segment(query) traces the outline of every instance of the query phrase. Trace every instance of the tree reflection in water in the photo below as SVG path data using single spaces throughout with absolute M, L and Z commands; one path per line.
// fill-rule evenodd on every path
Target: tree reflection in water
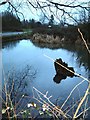
M 17 46 L 17 44 L 21 41 L 12 41 L 8 42 L 2 42 L 2 48 L 12 49 L 13 48 Z
M 87 68 L 90 72 L 90 55 L 88 55 L 88 53 L 84 45 L 80 46 L 82 45 L 68 44 L 52 44 L 38 43 L 33 43 L 36 47 L 43 48 L 48 48 L 53 50 L 58 49 L 65 49 L 73 53 L 74 56 L 75 54 L 76 58 L 76 62 L 77 62 L 79 66 L 83 65 L 87 71 Z
M 66 79 L 68 77 L 61 74 L 56 74 L 53 79 L 55 83 L 56 82 L 58 85 L 60 83 L 62 79 Z
M 74 70 L 73 67 L 68 67 L 68 64 L 64 62 L 63 62 L 61 58 L 55 60 L 54 65 L 55 66 L 56 74 L 53 79 L 55 83 L 56 82 L 56 83 L 60 83 L 60 82 L 62 79 L 66 79 L 67 77 L 74 77 L 75 76 L 74 73 L 75 72 Z M 72 72 L 68 71 L 66 68 L 67 68 L 72 71 Z M 62 65 L 62 66 L 61 66 Z M 73 73 L 72 73 L 73 72 Z

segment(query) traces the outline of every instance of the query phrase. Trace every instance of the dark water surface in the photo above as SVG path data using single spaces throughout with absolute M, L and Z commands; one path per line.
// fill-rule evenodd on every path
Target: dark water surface
M 55 76 L 56 72 L 54 66 L 54 62 L 50 59 L 45 56 L 46 55 L 50 57 L 54 60 L 55 60 L 58 58 L 63 58 L 61 59 L 69 65 L 67 66 L 73 67 L 76 73 L 80 74 L 85 77 L 88 78 L 90 78 L 90 58 L 87 52 L 84 48 L 82 50 L 80 47 L 76 47 L 73 45 L 64 45 L 58 48 L 51 47 L 51 48 L 46 47 L 43 45 L 35 45 L 29 40 L 21 40 L 23 41 L 15 42 L 11 42 L 7 44 L 3 44 L 2 52 L 3 66 L 6 74 L 9 71 L 13 71 L 13 69 L 17 71 L 17 70 L 25 68 L 27 65 L 31 66 L 36 72 L 35 78 L 30 81 L 31 80 L 27 79 L 28 86 L 27 87 L 27 93 L 30 94 L 31 94 L 32 90 L 31 92 L 32 87 L 35 87 L 43 93 L 45 94 L 47 90 L 48 91 L 48 95 L 52 95 L 52 101 L 55 102 L 57 98 L 61 98 L 60 99 L 62 103 L 67 97 L 71 91 L 74 87 L 76 85 L 80 82 L 82 81 L 82 79 L 78 77 L 74 77 L 72 78 L 68 77 L 65 79 L 61 80 L 59 84 L 55 83 L 53 79 Z M 77 88 L 76 88 L 71 97 L 71 98 L 79 100 L 80 96 L 83 96 L 87 88 L 89 82 L 85 81 Z M 89 100 L 88 105 L 90 105 L 90 101 Z

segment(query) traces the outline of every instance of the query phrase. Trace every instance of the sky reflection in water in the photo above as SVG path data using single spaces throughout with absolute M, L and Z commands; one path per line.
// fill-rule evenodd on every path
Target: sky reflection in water
M 36 87 L 36 88 L 44 93 L 47 91 L 49 91 L 49 95 L 52 95 L 53 97 L 53 101 L 57 99 L 55 98 L 61 97 L 62 100 L 66 98 L 75 85 L 79 83 L 82 79 L 81 79 L 77 77 L 72 77 L 74 78 L 67 77 L 64 81 L 64 79 L 59 82 L 61 83 L 58 84 L 53 80 L 56 74 L 56 73 L 53 61 L 52 61 L 43 55 L 45 54 L 48 55 L 50 57 L 55 60 L 58 58 L 63 58 L 61 59 L 69 65 L 67 66 L 70 66 L 74 68 L 75 72 L 76 72 L 84 76 L 84 77 L 88 77 L 88 70 L 85 69 L 84 64 L 86 63 L 81 64 L 81 66 L 79 66 L 79 61 L 77 61 L 77 52 L 72 51 L 72 49 L 70 52 L 70 46 L 68 51 L 68 49 L 61 48 L 57 49 L 42 48 L 32 45 L 34 44 L 29 41 L 31 40 L 22 40 L 22 41 L 12 44 L 13 45 L 8 44 L 8 46 L 4 46 L 2 52 L 3 64 L 5 72 L 6 72 L 13 69 L 14 68 L 15 70 L 22 69 L 27 65 L 31 66 L 37 71 L 36 76 L 36 78 L 30 82 L 29 80 L 27 81 L 28 85 L 27 88 L 28 94 L 31 92 L 29 88 Z M 80 84 L 79 90 L 81 91 L 80 94 L 82 96 L 88 85 L 86 81 L 81 85 Z M 79 94 L 77 94 L 78 91 L 77 88 L 73 94 L 74 98 L 77 99 L 79 98 Z

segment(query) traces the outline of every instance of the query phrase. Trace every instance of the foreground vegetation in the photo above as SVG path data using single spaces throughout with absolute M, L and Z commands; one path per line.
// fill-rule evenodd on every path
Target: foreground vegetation
M 17 75 L 11 76 L 10 76 L 7 81 L 5 78 L 4 82 L 3 95 L 1 99 L 2 99 L 2 115 L 3 119 L 7 118 L 8 119 L 27 118 L 31 118 L 36 119 L 42 117 L 40 118 L 48 117 L 46 118 L 61 119 L 69 119 L 86 118 L 87 116 L 87 112 L 90 108 L 90 106 L 87 108 L 87 102 L 89 98 L 90 85 L 90 81 L 77 73 L 73 73 L 76 75 L 81 78 L 82 78 L 82 81 L 74 87 L 66 99 L 61 106 L 56 105 L 58 104 L 53 104 L 51 101 L 51 97 L 53 96 L 48 96 L 48 92 L 45 94 L 38 90 L 34 87 L 32 93 L 33 93 L 32 98 L 25 92 L 27 85 L 27 80 L 25 79 L 29 79 L 35 75 L 36 73 L 34 72 L 31 76 L 27 77 L 28 76 L 28 72 L 30 72 L 30 68 L 27 67 L 23 73 L 22 71 L 20 75 L 19 72 Z M 90 28 L 90 23 L 87 22 L 82 24 L 75 25 L 69 26 L 71 25 L 65 26 L 51 24 L 53 25 L 49 26 L 49 24 L 41 24 L 40 22 L 36 22 L 33 20 L 29 21 L 31 22 L 24 21 L 20 22 L 20 20 L 10 13 L 4 13 L 2 17 L 3 21 L 3 32 L 8 31 L 27 31 L 27 33 L 22 35 L 18 35 L 10 37 L 4 37 L 2 38 L 3 42 L 6 42 L 10 40 L 10 41 L 24 39 L 29 38 L 29 39 L 36 34 L 47 35 L 52 38 L 49 39 L 51 40 L 57 37 L 57 36 L 60 38 L 66 38 L 65 41 L 71 40 L 71 43 L 75 43 L 75 42 L 79 36 L 81 38 L 82 42 L 86 48 L 90 56 L 90 51 L 87 45 L 87 42 L 90 42 L 90 34 L 89 36 Z M 74 102 L 72 105 L 66 106 L 66 103 L 69 99 L 76 88 L 81 84 L 83 84 L 84 80 L 88 82 L 88 86 L 86 91 L 84 95 L 78 101 L 74 101 Z M 45 56 L 50 59 L 54 62 L 54 60 L 48 56 Z M 66 67 L 58 63 L 61 66 L 68 70 Z M 32 31 L 33 32 L 29 32 L 28 29 L 31 29 Z M 57 43 L 57 41 L 54 41 L 54 44 Z M 13 26 L 13 20 L 15 24 Z M 45 39 L 46 35 L 45 37 L 44 35 L 44 41 Z M 79 30 L 78 32 L 78 28 L 80 28 Z M 22 104 L 23 102 L 24 100 L 24 104 Z M 71 115 L 71 111 L 73 111 L 72 113 Z M 40 39 L 39 42 L 40 44 Z M 7 18 L 8 16 L 8 20 Z
M 64 119 L 83 119 L 87 118 L 88 114 L 87 112 L 90 108 L 90 106 L 86 106 L 89 101 L 90 97 L 89 93 L 90 89 L 90 83 L 89 79 L 85 78 L 77 73 L 73 73 L 82 79 L 82 81 L 75 86 L 70 93 L 66 99 L 60 107 L 58 104 L 53 104 L 51 101 L 52 96 L 48 96 L 48 92 L 47 92 L 44 94 L 40 91 L 34 87 L 32 89 L 32 97 L 27 94 L 26 91 L 27 83 L 27 79 L 30 79 L 35 77 L 36 72 L 34 72 L 28 76 L 29 74 L 27 73 L 32 73 L 31 68 L 32 67 L 27 66 L 24 70 L 23 72 L 22 70 L 20 74 L 18 71 L 16 75 L 11 73 L 11 76 L 8 77 L 8 80 L 4 79 L 3 97 L 2 99 L 3 105 L 2 113 L 3 119 L 7 118 L 8 119 L 17 119 L 21 118 L 30 119 L 28 118 L 37 119 L 41 118 Z M 82 96 L 76 101 L 73 100 L 73 103 L 68 106 L 66 104 L 69 100 L 75 89 L 76 89 L 85 81 L 87 81 L 88 85 L 88 86 L 83 96 Z M 82 39 L 82 41 L 84 44 L 89 55 L 90 55 L 90 51 L 86 43 Z M 61 67 L 63 67 L 67 70 L 68 70 L 67 67 L 64 66 L 58 63 Z M 54 62 L 54 60 L 48 56 L 44 56 L 46 57 L 50 59 L 50 60 Z M 83 38 L 82 34 L 80 34 L 81 36 L 81 38 Z
M 77 73 L 73 73 L 82 79 L 82 81 L 74 87 L 66 99 L 61 106 L 57 106 L 59 105 L 51 103 L 51 97 L 53 96 L 48 96 L 48 91 L 44 94 L 40 91 L 33 87 L 33 92 L 32 90 L 33 96 L 32 95 L 33 101 L 31 101 L 31 99 L 24 91 L 27 86 L 27 84 L 25 80 L 27 79 L 27 74 L 30 69 L 25 70 L 27 71 L 22 72 L 21 76 L 18 76 L 21 74 L 16 75 L 11 77 L 9 75 L 8 80 L 4 79 L 3 95 L 2 97 L 0 96 L 2 100 L 2 108 L 3 106 L 2 113 L 3 119 L 7 118 L 8 119 L 9 119 L 28 118 L 36 119 L 42 117 L 42 118 L 46 117 L 54 119 L 83 119 L 87 118 L 87 112 L 90 108 L 90 106 L 86 106 L 90 98 L 90 80 L 86 78 L 85 78 Z M 27 6 L 29 7 L 34 6 L 32 7 L 38 10 L 38 9 L 44 12 L 44 15 L 47 16 L 49 12 L 44 11 L 45 6 L 47 10 L 48 6 L 49 8 L 50 13 L 53 13 L 49 19 L 49 20 L 48 24 L 41 23 L 40 21 L 37 22 L 33 19 L 29 21 L 26 20 L 20 21 L 18 14 L 20 13 L 19 9 L 21 6 L 21 11 L 23 7 L 20 5 L 25 3 L 21 1 L 19 2 L 22 2 L 18 5 L 15 3 L 8 0 L 7 0 L 3 2 L 0 2 L 0 6 L 3 5 L 7 4 L 9 12 L 10 9 L 12 13 L 8 12 L 6 12 L 1 15 L 3 21 L 2 24 L 2 32 L 13 31 L 24 31 L 22 30 L 32 29 L 32 33 L 21 36 L 22 35 L 14 36 L 9 40 L 13 42 L 14 37 L 16 41 L 16 39 L 30 38 L 30 35 L 39 34 L 44 35 L 42 34 L 48 35 L 52 38 L 56 38 L 56 36 L 59 36 L 59 38 L 66 38 L 66 41 L 70 40 L 74 44 L 78 37 L 80 37 L 88 53 L 88 55 L 90 55 L 90 51 L 88 46 L 87 43 L 90 43 L 90 15 L 87 19 L 85 10 L 89 9 L 88 10 L 88 14 L 90 14 L 90 10 L 88 7 L 84 7 L 82 3 L 77 5 L 72 3 L 63 4 L 63 3 L 60 4 L 56 2 L 48 0 L 43 3 L 42 5 L 42 1 L 38 1 L 34 3 L 33 4 L 31 0 L 30 1 L 26 1 Z M 63 12 L 62 15 L 65 18 L 64 14 L 72 19 L 77 22 L 77 21 L 72 15 L 68 10 L 67 12 L 67 7 L 78 11 L 77 8 L 82 8 L 81 14 L 78 14 L 78 17 L 81 16 L 81 18 L 79 22 L 75 25 L 71 25 L 65 24 L 65 21 L 60 21 L 60 24 L 56 25 L 54 24 L 54 12 L 52 6 L 54 6 L 56 10 L 56 16 L 58 12 L 58 11 Z M 84 81 L 87 81 L 88 85 L 86 91 L 85 91 L 83 96 L 81 96 L 79 100 L 74 102 L 67 107 L 66 104 L 74 91 L 79 85 L 83 84 Z M 5 37 L 2 39 L 5 43 L 9 38 Z M 54 62 L 54 60 L 48 56 L 44 56 L 50 59 L 50 60 Z M 36 115 L 32 113 L 33 109 L 35 111 L 36 109 Z M 63 66 L 62 65 L 58 63 L 61 66 L 68 70 L 67 67 Z M 20 104 L 23 103 L 22 98 L 24 100 L 24 104 Z M 17 17 L 13 14 L 14 13 L 16 13 Z M 30 76 L 28 77 L 30 78 L 34 75 Z M 29 101 L 26 99 L 29 98 Z

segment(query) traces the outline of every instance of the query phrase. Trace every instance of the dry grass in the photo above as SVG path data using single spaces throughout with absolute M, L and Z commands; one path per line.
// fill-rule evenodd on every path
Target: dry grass
M 36 71 L 32 71 L 34 70 L 30 67 L 32 66 L 27 66 L 23 69 L 25 70 L 19 71 L 18 72 L 14 74 L 14 72 L 10 72 L 8 75 L 8 77 L 5 73 L 3 69 L 4 83 L 2 90 L 2 96 L 0 96 L 0 98 L 2 101 L 2 115 L 3 119 L 7 119 L 9 120 L 13 119 L 15 120 L 19 117 L 17 116 L 21 116 L 23 115 L 25 110 L 26 110 L 28 101 L 32 98 L 28 96 L 25 91 L 25 90 L 27 86 L 26 81 L 29 77 L 29 80 L 31 80 L 35 77 L 36 73 Z M 25 100 L 26 102 L 23 101 Z
M 80 34 L 84 44 L 89 54 L 90 54 L 90 51 L 85 39 L 84 39 L 83 35 L 78 27 L 78 31 Z

